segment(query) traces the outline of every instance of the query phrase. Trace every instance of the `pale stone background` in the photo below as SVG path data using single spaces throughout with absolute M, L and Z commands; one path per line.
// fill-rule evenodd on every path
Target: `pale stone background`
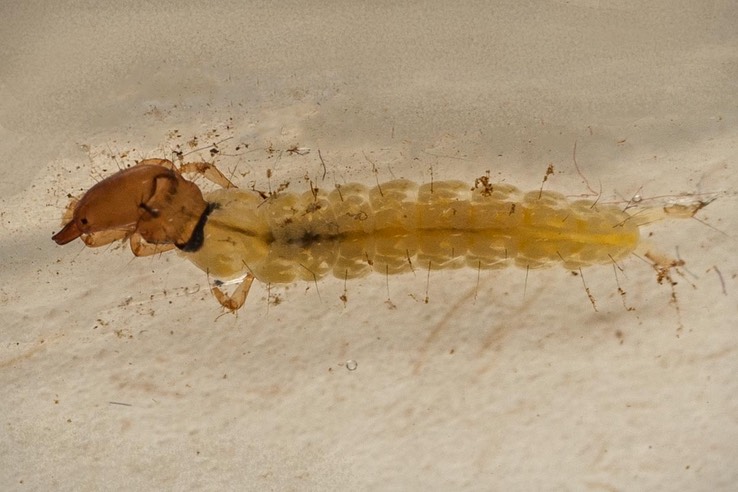
M 738 8 L 733 1 L 577 1 L 535 2 L 327 2 L 119 2 L 106 8 L 94 2 L 7 2 L 0 6 L 0 313 L 2 317 L 0 341 L 0 490 L 288 489 L 667 490 L 734 490 L 738 475 L 738 353 L 735 250 L 738 131 Z M 600 310 L 594 313 L 579 278 L 558 268 L 529 272 L 518 270 L 433 272 L 385 279 L 381 274 L 347 284 L 348 304 L 341 303 L 342 280 L 271 288 L 282 303 L 268 306 L 266 286 L 257 285 L 239 316 L 224 315 L 208 292 L 206 275 L 174 254 L 135 260 L 126 248 L 85 249 L 79 242 L 60 248 L 50 240 L 69 198 L 121 167 L 145 157 L 166 157 L 196 136 L 198 150 L 188 158 L 210 158 L 208 145 L 224 139 L 215 162 L 243 186 L 267 187 L 266 169 L 273 169 L 272 186 L 290 179 L 291 189 L 306 190 L 305 175 L 325 187 L 348 180 L 373 184 L 372 162 L 381 181 L 401 176 L 425 183 L 432 179 L 472 179 L 490 169 L 494 179 L 536 190 L 549 163 L 557 170 L 545 186 L 574 196 L 588 192 L 571 159 L 576 141 L 578 164 L 603 201 L 623 201 L 637 192 L 659 204 L 680 193 L 706 193 L 719 197 L 694 220 L 661 223 L 643 230 L 653 245 L 688 262 L 676 290 L 679 313 L 647 264 L 632 257 L 617 276 L 634 311 L 623 309 L 611 267 L 587 268 L 584 276 Z M 285 152 L 293 145 L 306 149 L 303 156 Z M 324 182 L 318 150 L 329 172 Z

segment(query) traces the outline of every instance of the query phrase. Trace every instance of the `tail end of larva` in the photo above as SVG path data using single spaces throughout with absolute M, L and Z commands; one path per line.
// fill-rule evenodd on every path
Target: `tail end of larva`
M 711 197 L 711 198 L 686 202 L 683 201 L 667 204 L 661 207 L 644 208 L 630 214 L 630 220 L 635 222 L 639 226 L 641 226 L 667 219 L 687 219 L 692 218 L 701 210 L 717 199 L 717 197 Z

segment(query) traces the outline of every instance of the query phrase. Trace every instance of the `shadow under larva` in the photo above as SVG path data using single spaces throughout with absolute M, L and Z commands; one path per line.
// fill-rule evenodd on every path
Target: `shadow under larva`
M 237 311 L 244 303 L 253 280 L 271 284 L 316 280 L 330 274 L 342 279 L 358 278 L 373 272 L 389 275 L 406 272 L 418 267 L 429 270 L 459 268 L 498 269 L 513 265 L 527 269 L 560 265 L 572 271 L 598 264 L 611 264 L 635 252 L 640 246 L 640 227 L 658 219 L 692 217 L 709 202 L 701 201 L 629 212 L 589 200 L 568 200 L 564 195 L 550 191 L 523 192 L 511 185 L 491 183 L 486 175 L 470 183 L 447 181 L 418 184 L 401 178 L 371 187 L 356 183 L 338 185 L 331 191 L 313 188 L 301 194 L 283 192 L 268 194 L 236 188 L 214 165 L 203 162 L 186 163 L 178 168 L 169 160 L 149 158 L 98 183 L 68 207 L 63 229 L 52 237 L 61 246 L 79 237 L 89 246 L 99 246 L 118 240 L 129 240 L 134 255 L 143 256 L 174 249 L 215 279 L 211 290 L 223 307 Z M 196 184 L 182 177 L 188 173 L 201 174 L 222 188 L 205 194 Z M 646 251 L 642 253 L 662 270 L 677 266 L 662 256 Z M 239 284 L 231 296 L 220 289 L 225 282 Z

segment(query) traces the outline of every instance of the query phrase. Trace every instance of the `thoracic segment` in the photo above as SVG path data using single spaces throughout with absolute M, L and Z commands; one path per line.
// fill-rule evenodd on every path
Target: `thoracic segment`
M 374 272 L 393 274 L 418 269 L 435 269 L 467 267 L 486 269 L 500 268 L 513 264 L 525 268 L 536 268 L 558 263 L 569 269 L 619 260 L 634 250 L 639 240 L 638 226 L 628 214 L 612 206 L 596 205 L 587 200 L 569 201 L 563 195 L 549 191 L 523 193 L 513 186 L 502 184 L 473 188 L 462 182 L 448 181 L 419 185 L 407 180 L 396 180 L 371 188 L 358 184 L 343 185 L 329 192 L 311 191 L 301 194 L 279 194 L 264 200 L 255 192 L 232 189 L 217 190 L 204 197 L 216 206 L 205 224 L 203 247 L 196 252 L 184 254 L 201 268 L 217 278 L 228 279 L 251 273 L 264 282 L 276 283 L 316 279 L 331 273 L 340 278 L 355 278 Z

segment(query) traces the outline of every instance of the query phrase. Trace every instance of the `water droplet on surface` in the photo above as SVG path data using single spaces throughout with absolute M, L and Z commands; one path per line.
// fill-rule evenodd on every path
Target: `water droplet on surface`
M 637 194 L 633 196 L 632 201 L 635 203 L 640 203 L 642 200 L 642 196 L 639 194 Z
M 358 363 L 354 360 L 347 360 L 346 363 L 346 367 L 349 371 L 353 371 L 357 369 L 358 365 Z

